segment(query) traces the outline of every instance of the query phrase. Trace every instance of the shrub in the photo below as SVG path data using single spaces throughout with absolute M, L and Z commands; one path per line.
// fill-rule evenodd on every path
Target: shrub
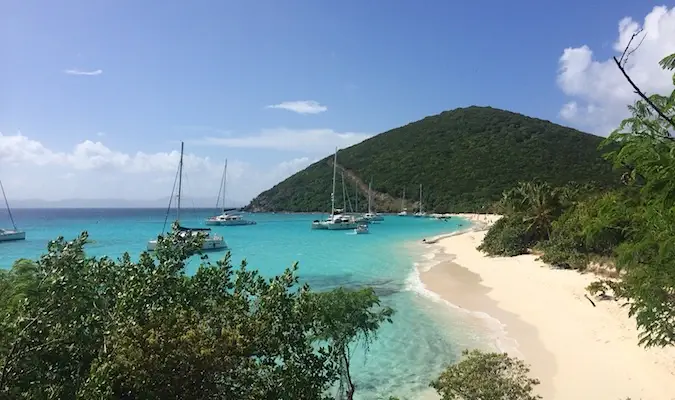
M 532 237 L 528 230 L 527 224 L 521 219 L 517 217 L 505 217 L 500 219 L 490 228 L 478 249 L 492 256 L 514 256 L 527 253 L 529 247 L 532 243 Z

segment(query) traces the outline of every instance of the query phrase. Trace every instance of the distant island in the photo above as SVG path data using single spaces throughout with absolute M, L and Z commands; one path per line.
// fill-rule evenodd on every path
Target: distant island
M 166 208 L 169 202 L 169 197 L 150 200 L 114 199 L 80 199 L 76 198 L 72 199 L 51 200 L 35 199 L 19 199 L 12 201 L 12 207 L 17 209 L 22 208 L 49 209 L 47 208 Z M 215 208 L 216 198 L 195 198 L 185 197 L 183 200 L 185 204 L 189 206 L 188 208 Z M 242 207 L 246 204 L 240 201 L 229 205 L 231 207 Z
M 344 175 L 345 185 L 353 199 L 357 186 L 361 205 L 365 205 L 369 182 L 372 178 L 372 197 L 377 210 L 384 212 L 399 211 L 405 187 L 408 210 L 415 208 L 419 199 L 419 184 L 424 186 L 423 203 L 427 211 L 444 212 L 481 212 L 501 197 L 503 191 L 512 187 L 519 181 L 542 180 L 558 186 L 571 181 L 582 183 L 594 182 L 598 187 L 616 187 L 619 173 L 602 157 L 598 147 L 603 138 L 550 122 L 495 108 L 474 106 L 444 112 L 380 134 L 361 143 L 339 151 L 338 158 L 339 169 Z M 333 155 L 313 164 L 260 194 L 250 202 L 246 209 L 259 212 L 278 211 L 326 211 L 330 209 L 330 198 Z M 341 176 L 339 177 L 336 197 L 342 200 Z

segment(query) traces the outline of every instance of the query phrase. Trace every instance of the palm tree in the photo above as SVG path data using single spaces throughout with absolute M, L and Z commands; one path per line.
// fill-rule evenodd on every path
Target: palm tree
M 552 188 L 548 183 L 532 181 L 534 182 L 522 182 L 515 188 L 522 199 L 521 204 L 521 216 L 524 221 L 528 223 L 528 231 L 532 233 L 537 237 L 541 239 L 548 239 L 550 236 L 551 224 L 562 213 L 562 206 L 557 191 Z

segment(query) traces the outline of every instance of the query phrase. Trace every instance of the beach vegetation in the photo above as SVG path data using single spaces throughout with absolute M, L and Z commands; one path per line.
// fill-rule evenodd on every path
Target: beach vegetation
M 495 201 L 499 200 L 503 192 L 522 182 L 530 182 L 536 179 L 554 187 L 561 187 L 571 181 L 579 182 L 579 186 L 593 182 L 599 187 L 610 188 L 618 186 L 621 173 L 612 169 L 611 163 L 604 159 L 598 147 L 603 138 L 542 120 L 490 107 L 467 107 L 444 112 L 380 134 L 351 147 L 338 151 L 339 172 L 344 171 L 347 192 L 353 201 L 358 186 L 359 203 L 365 206 L 369 181 L 373 181 L 373 207 L 380 212 L 400 211 L 404 189 L 407 209 L 417 208 L 419 200 L 419 184 L 423 185 L 424 209 L 430 212 L 487 212 Z M 258 195 L 247 208 L 256 211 L 288 211 L 301 212 L 330 210 L 330 199 L 333 155 L 329 155 Z M 551 217 L 548 213 L 551 209 L 542 208 L 534 223 L 538 224 Z M 338 179 L 337 193 L 342 193 L 341 179 Z M 548 208 L 548 198 L 539 198 L 545 202 L 540 205 Z M 338 206 L 342 208 L 342 196 L 337 195 Z M 539 191 L 542 196 L 548 193 Z
M 621 185 L 611 189 L 599 190 L 581 187 L 571 196 L 561 195 L 571 190 L 546 187 L 547 195 L 526 196 L 522 184 L 504 192 L 502 200 L 496 207 L 505 215 L 504 222 L 494 224 L 479 249 L 493 255 L 513 255 L 517 250 L 524 253 L 523 236 L 510 233 L 509 228 L 528 221 L 537 221 L 538 230 L 529 230 L 532 248 L 541 255 L 542 260 L 556 267 L 586 270 L 591 264 L 600 262 L 610 266 L 615 272 L 613 278 L 599 280 L 588 287 L 589 292 L 602 298 L 621 301 L 636 320 L 639 330 L 639 343 L 645 346 L 675 346 L 675 136 L 675 86 L 670 93 L 647 95 L 634 86 L 641 99 L 629 107 L 631 114 L 600 146 L 605 158 L 623 172 L 619 180 Z M 673 71 L 672 55 L 661 61 L 661 67 Z M 622 61 L 617 59 L 616 64 L 622 69 Z M 542 207 L 545 198 L 550 207 Z
M 505 353 L 484 352 L 477 350 L 465 350 L 462 354 L 463 358 L 457 363 L 447 368 L 431 385 L 440 395 L 442 400 L 466 400 L 470 399 L 493 400 L 533 400 L 542 398 L 534 392 L 534 388 L 540 383 L 538 379 L 530 377 L 530 369 L 526 363 Z
M 391 321 L 393 310 L 382 305 L 371 288 L 354 290 L 338 289 L 331 292 L 315 292 L 298 281 L 296 264 L 277 276 L 265 278 L 244 263 L 235 269 L 228 256 L 214 263 L 204 257 L 194 275 L 186 275 L 186 259 L 201 248 L 202 237 L 186 239 L 173 232 L 161 238 L 155 256 L 144 252 L 136 262 L 127 253 L 119 259 L 88 257 L 84 251 L 89 237 L 84 233 L 70 242 L 60 238 L 49 243 L 47 252 L 36 261 L 19 260 L 10 271 L 0 271 L 0 399 L 68 399 L 75 398 L 110 399 L 214 399 L 310 399 L 351 398 L 357 389 L 352 380 L 349 361 L 359 342 L 367 345 L 382 324 Z

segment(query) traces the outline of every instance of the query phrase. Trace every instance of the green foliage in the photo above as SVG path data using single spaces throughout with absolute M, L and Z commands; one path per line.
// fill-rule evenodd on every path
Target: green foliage
M 534 387 L 539 384 L 539 380 L 528 376 L 529 368 L 523 361 L 510 357 L 505 353 L 486 353 L 476 350 L 469 351 L 465 350 L 463 354 L 464 358 L 458 363 L 447 368 L 431 385 L 441 396 L 442 400 L 468 400 L 472 399 L 489 400 L 534 400 L 542 398 L 533 393 Z
M 492 256 L 514 256 L 527 253 L 528 249 L 532 242 L 532 238 L 528 231 L 528 225 L 522 219 L 515 217 L 503 217 L 494 224 L 487 233 L 478 249 Z
M 619 174 L 613 171 L 610 164 L 603 160 L 597 148 L 601 138 L 541 120 L 489 107 L 470 107 L 444 112 L 386 132 L 339 152 L 337 162 L 349 172 L 345 177 L 349 182 L 347 189 L 353 194 L 354 184 L 350 177 L 355 177 L 363 184 L 360 203 L 364 204 L 367 183 L 373 178 L 375 208 L 381 211 L 400 211 L 402 191 L 405 187 L 408 201 L 418 201 L 418 184 L 425 185 L 424 202 L 426 210 L 440 212 L 452 211 L 456 212 L 483 211 L 499 199 L 503 191 L 512 187 L 520 181 L 539 179 L 559 188 L 569 181 L 584 183 L 595 181 L 601 187 L 617 187 Z M 332 177 L 332 155 L 299 172 L 256 197 L 248 207 L 253 210 L 266 211 L 326 211 L 330 209 L 330 185 Z
M 616 297 L 623 299 L 627 304 L 631 315 L 635 316 L 640 332 L 640 343 L 646 346 L 669 346 L 675 344 L 675 146 L 672 134 L 675 129 L 675 89 L 669 95 L 649 95 L 650 103 L 641 100 L 631 107 L 632 116 L 622 122 L 618 129 L 611 134 L 605 143 L 614 144 L 617 148 L 606 156 L 615 164 L 629 166 L 631 171 L 624 182 L 638 193 L 631 205 L 631 221 L 629 238 L 617 247 L 616 267 L 621 271 L 621 278 L 613 287 Z M 662 68 L 672 69 L 673 54 L 661 61 Z M 675 86 L 675 74 L 672 82 Z
M 61 238 L 49 243 L 48 252 L 36 262 L 18 261 L 11 271 L 0 273 L 0 334 L 0 399 L 120 399 L 185 399 L 231 398 L 236 399 L 327 399 L 327 392 L 349 374 L 348 367 L 338 357 L 358 340 L 373 338 L 381 323 L 391 320 L 392 310 L 381 306 L 371 289 L 318 293 L 298 284 L 295 265 L 277 277 L 265 279 L 244 264 L 238 269 L 232 268 L 229 257 L 212 264 L 206 258 L 192 277 L 184 273 L 186 259 L 200 248 L 203 237 L 184 238 L 174 232 L 159 240 L 156 257 L 144 252 L 136 263 L 126 254 L 119 260 L 87 257 L 84 251 L 88 238 L 86 232 L 70 243 Z
M 592 259 L 602 257 L 613 257 L 617 246 L 629 237 L 632 222 L 630 200 L 623 192 L 614 191 L 592 195 L 571 207 L 552 224 L 552 234 L 550 240 L 541 243 L 537 248 L 543 252 L 542 261 L 560 268 L 585 269 Z

